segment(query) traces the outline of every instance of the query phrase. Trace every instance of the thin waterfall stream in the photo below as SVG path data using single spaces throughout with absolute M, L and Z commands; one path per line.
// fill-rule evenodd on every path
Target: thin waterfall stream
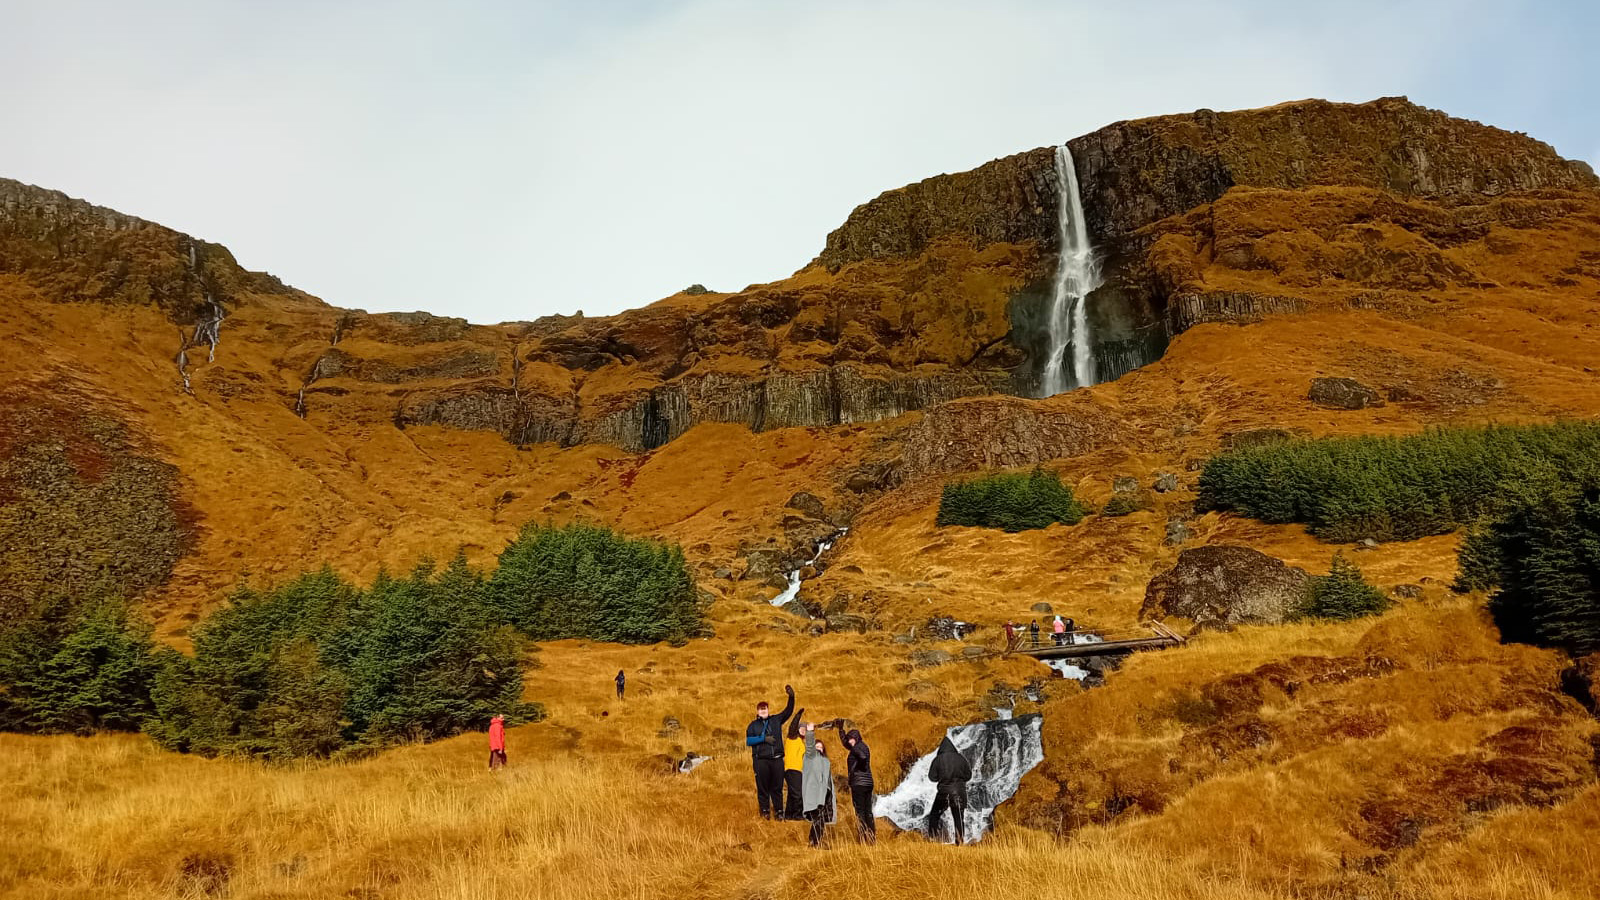
M 1055 163 L 1058 192 L 1058 221 L 1059 255 L 1048 308 L 1047 353 L 1041 377 L 1041 395 L 1046 397 L 1095 383 L 1095 366 L 1087 305 L 1088 296 L 1101 282 L 1099 266 L 1090 243 L 1075 167 L 1069 148 L 1064 144 L 1056 149 Z

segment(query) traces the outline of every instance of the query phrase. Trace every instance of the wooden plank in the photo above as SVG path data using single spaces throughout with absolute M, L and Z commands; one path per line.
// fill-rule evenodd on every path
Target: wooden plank
M 1105 654 L 1126 653 L 1144 649 L 1154 649 L 1175 646 L 1183 642 L 1180 638 L 1161 636 L 1157 637 L 1040 647 L 1036 649 L 1020 649 L 1015 652 L 1039 659 L 1055 659 L 1078 658 Z

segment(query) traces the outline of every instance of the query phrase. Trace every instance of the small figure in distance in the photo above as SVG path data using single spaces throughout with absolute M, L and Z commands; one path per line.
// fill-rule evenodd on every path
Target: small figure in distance
M 1056 646 L 1062 646 L 1065 642 L 1066 627 L 1061 616 L 1057 615 L 1054 619 L 1052 626 L 1053 636 L 1053 644 Z
M 787 705 L 775 719 L 770 716 L 769 704 L 763 700 L 757 704 L 757 717 L 747 725 L 746 744 L 751 748 L 759 811 L 764 819 L 781 818 L 783 814 L 784 761 L 781 740 L 785 724 L 794 711 L 795 697 L 793 687 L 786 685 Z
M 1065 643 L 1070 644 L 1076 644 L 1076 629 L 1074 620 L 1069 617 L 1065 620 L 1065 628 L 1066 636 Z
M 620 670 L 615 677 L 616 695 L 618 700 L 624 699 L 626 679 L 624 670 Z
M 836 820 L 836 805 L 831 767 L 823 742 L 815 736 L 815 726 L 808 726 L 806 737 L 808 745 L 803 764 L 803 806 L 805 818 L 810 822 L 809 841 L 813 848 L 822 846 L 825 826 Z
M 955 844 L 960 845 L 964 843 L 964 818 L 967 802 L 967 787 L 972 775 L 971 764 L 955 746 L 947 735 L 943 740 L 929 769 L 928 779 L 937 783 L 935 798 L 928 821 L 928 836 L 936 841 L 942 826 L 941 818 L 946 809 L 950 810 L 954 823 Z
M 1040 627 L 1037 619 L 1033 619 L 1029 627 L 1032 648 L 1036 649 L 1040 647 Z
M 1011 651 L 1015 648 L 1016 634 L 1015 627 L 1011 621 L 1007 620 L 1003 627 L 1005 639 L 1005 649 L 1007 653 Z
M 508 763 L 505 748 L 505 736 L 504 717 L 496 714 L 489 723 L 488 736 L 490 752 L 489 757 L 489 769 L 493 771 L 503 767 Z

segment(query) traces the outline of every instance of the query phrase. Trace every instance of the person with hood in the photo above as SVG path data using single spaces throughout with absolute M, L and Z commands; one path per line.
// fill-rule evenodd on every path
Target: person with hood
M 948 809 L 954 820 L 955 844 L 960 845 L 964 843 L 964 817 L 967 801 L 967 786 L 972 776 L 972 766 L 947 735 L 941 743 L 929 770 L 928 779 L 937 783 L 935 798 L 928 821 L 928 834 L 931 839 L 937 839 L 940 830 L 942 814 Z
M 784 763 L 781 739 L 784 732 L 783 726 L 794 711 L 795 695 L 792 687 L 786 684 L 787 704 L 782 713 L 774 719 L 770 715 L 768 703 L 764 700 L 757 704 L 757 716 L 747 727 L 746 744 L 751 748 L 759 811 L 763 818 L 783 818 Z
M 505 745 L 504 717 L 499 714 L 491 718 L 488 730 L 488 735 L 490 752 L 489 759 L 489 767 L 491 771 L 504 767 L 507 761 Z
M 804 755 L 802 779 L 802 806 L 805 818 L 810 822 L 809 841 L 814 848 L 822 845 L 825 826 L 836 820 L 836 802 L 834 794 L 831 765 L 823 742 L 815 736 L 814 727 L 809 727 L 805 738 L 809 745 Z
M 782 817 L 786 820 L 797 821 L 804 819 L 802 804 L 802 784 L 803 762 L 806 751 L 806 740 L 802 731 L 803 707 L 791 719 L 783 744 L 784 779 L 787 795 Z
M 1007 620 L 1003 627 L 1005 642 L 1005 648 L 1006 652 L 1010 652 L 1015 649 L 1016 639 L 1016 631 L 1015 627 L 1011 621 Z
M 875 821 L 873 813 L 873 804 L 875 783 L 871 770 L 870 749 L 865 743 L 858 729 L 851 729 L 842 739 L 847 752 L 847 782 L 851 791 L 852 803 L 858 822 L 858 839 L 870 845 L 875 843 Z M 836 728 L 843 731 L 844 723 L 843 718 L 834 720 Z
M 1066 627 L 1061 617 L 1057 615 L 1054 620 L 1052 627 L 1053 635 L 1053 645 L 1058 646 L 1063 645 L 1065 641 Z
M 620 700 L 624 699 L 624 695 L 626 679 L 624 670 L 619 670 L 614 680 L 615 682 L 617 699 Z

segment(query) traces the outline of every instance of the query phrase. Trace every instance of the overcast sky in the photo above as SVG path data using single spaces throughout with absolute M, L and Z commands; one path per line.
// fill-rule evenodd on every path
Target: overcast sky
M 1209 107 L 1229 110 L 1315 96 L 1355 102 L 1389 94 L 1542 138 L 1564 155 L 1600 163 L 1600 2 L 1422 2 L 1045 2 L 1041 0 L 829 2 L 396 2 L 169 0 L 0 0 L 0 175 L 64 191 L 228 246 L 246 267 L 266 270 L 334 304 L 377 311 L 422 309 L 488 323 L 583 310 L 593 316 L 647 303 L 699 281 L 719 291 L 783 277 L 807 263 L 854 206 L 891 187 L 1085 133 L 1116 120 Z

